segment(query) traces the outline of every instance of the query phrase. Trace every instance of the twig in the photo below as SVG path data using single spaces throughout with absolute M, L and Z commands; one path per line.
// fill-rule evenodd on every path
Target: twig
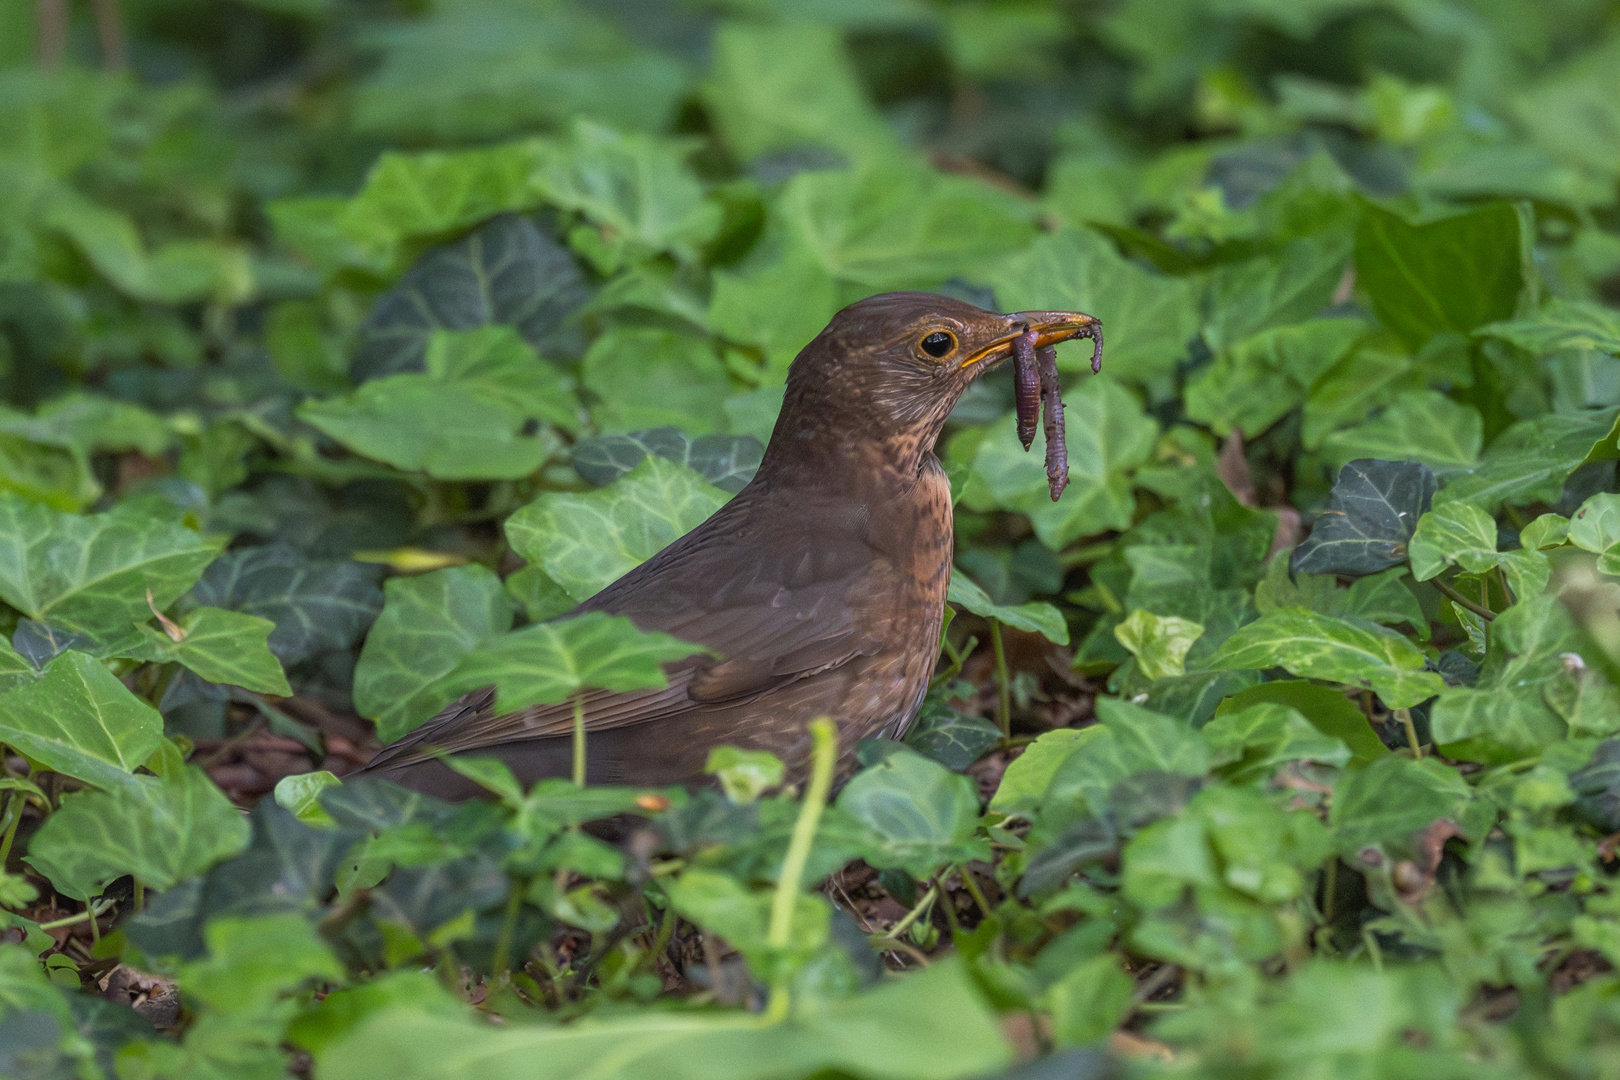
M 1487 621 L 1494 621 L 1496 614 L 1488 608 L 1468 599 L 1453 587 L 1443 582 L 1438 577 L 1430 581 L 1440 592 L 1461 606 L 1480 616 Z

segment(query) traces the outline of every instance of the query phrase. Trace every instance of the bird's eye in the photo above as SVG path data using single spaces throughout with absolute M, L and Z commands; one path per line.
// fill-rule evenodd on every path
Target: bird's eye
M 921 348 L 929 355 L 936 358 L 942 358 L 953 350 L 956 346 L 956 339 L 949 333 L 937 331 L 924 337 L 921 342 Z

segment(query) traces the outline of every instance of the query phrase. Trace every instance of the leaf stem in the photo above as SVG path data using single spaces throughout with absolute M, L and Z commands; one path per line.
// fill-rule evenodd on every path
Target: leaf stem
M 1007 664 L 999 620 L 992 618 L 988 620 L 996 668 L 996 682 L 998 694 L 997 721 L 1004 738 L 1010 738 L 1010 712 L 1011 708 L 1010 675 Z
M 573 738 L 572 780 L 576 787 L 586 787 L 586 731 L 582 697 L 576 693 L 573 700 Z
M 984 919 L 988 919 L 992 917 L 991 907 L 978 885 L 971 870 L 966 865 L 958 866 L 958 875 L 962 882 L 964 887 L 973 898 Z
M 86 909 L 79 913 L 46 923 L 38 924 L 38 929 L 47 930 L 76 924 L 89 919 L 98 918 L 113 906 L 116 900 L 108 897 L 98 905 L 87 905 Z
M 823 716 L 812 720 L 809 725 L 812 742 L 812 762 L 811 775 L 790 840 L 772 900 L 766 942 L 775 950 L 786 950 L 792 939 L 793 916 L 818 823 L 829 795 L 838 751 L 837 727 L 830 718 Z M 789 1004 L 785 981 L 779 981 L 772 989 L 766 1014 L 768 1021 L 785 1018 Z
M 1400 720 L 1404 727 L 1408 742 L 1413 752 L 1415 759 L 1422 760 L 1423 754 L 1417 735 L 1410 708 L 1398 708 L 1393 710 L 1394 715 Z
M 936 880 L 913 907 L 903 918 L 882 935 L 877 935 L 872 939 L 876 942 L 889 941 L 898 941 L 901 934 L 905 933 L 914 922 L 929 911 L 937 895 L 939 887 Z
M 25 806 L 25 796 L 23 792 L 15 791 L 8 797 L 6 823 L 4 837 L 0 841 L 0 872 L 4 871 Z
M 1438 577 L 1430 581 L 1440 592 L 1461 606 L 1480 616 L 1488 622 L 1495 620 L 1496 614 L 1488 608 L 1468 599 L 1453 587 L 1443 582 Z

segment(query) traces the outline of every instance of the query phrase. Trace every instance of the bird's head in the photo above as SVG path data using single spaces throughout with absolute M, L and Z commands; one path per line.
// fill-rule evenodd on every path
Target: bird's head
M 1089 334 L 1098 321 L 1090 315 L 1063 311 L 1028 311 L 1002 315 L 947 296 L 916 292 L 894 292 L 866 298 L 839 311 L 825 329 L 800 352 L 790 370 L 783 408 L 765 462 L 845 450 L 871 450 L 904 469 L 932 448 L 949 413 L 972 380 L 1012 356 L 1015 339 L 1034 329 L 1037 348 Z

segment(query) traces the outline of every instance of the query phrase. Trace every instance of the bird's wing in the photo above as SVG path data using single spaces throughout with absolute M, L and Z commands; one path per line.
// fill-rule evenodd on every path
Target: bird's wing
M 803 547 L 753 543 L 748 529 L 729 528 L 717 517 L 612 585 L 578 609 L 628 615 L 641 629 L 661 631 L 712 648 L 718 657 L 698 656 L 666 666 L 669 682 L 665 688 L 622 692 L 592 691 L 581 698 L 586 731 L 598 731 L 645 722 L 705 706 L 754 697 L 797 680 L 832 669 L 879 650 L 881 638 L 857 622 L 851 598 L 882 588 L 894 569 L 859 541 L 827 542 L 808 552 Z M 573 730 L 574 708 L 571 702 L 497 714 L 491 690 L 465 695 L 403 740 L 382 750 L 372 767 L 395 767 L 446 753 L 466 752 L 499 744 L 563 736 Z

